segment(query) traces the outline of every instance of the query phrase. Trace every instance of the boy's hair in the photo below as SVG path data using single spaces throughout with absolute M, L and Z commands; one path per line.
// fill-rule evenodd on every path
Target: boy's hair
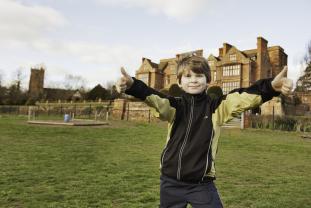
M 204 57 L 196 55 L 195 53 L 189 53 L 191 54 L 187 54 L 182 57 L 179 56 L 177 62 L 177 78 L 179 83 L 181 83 L 181 78 L 183 74 L 184 73 L 189 70 L 193 71 L 195 73 L 203 73 L 206 77 L 207 82 L 208 84 L 211 80 L 211 75 L 210 68 L 208 64 L 208 63 Z

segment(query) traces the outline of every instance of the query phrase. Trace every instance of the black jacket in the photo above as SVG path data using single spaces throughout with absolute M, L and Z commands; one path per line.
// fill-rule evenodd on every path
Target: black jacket
M 264 102 L 280 94 L 273 90 L 271 84 L 271 79 L 258 80 L 255 84 L 247 88 L 240 88 L 232 91 L 228 94 L 216 99 L 212 99 L 204 92 L 197 95 L 193 95 L 185 93 L 180 97 L 173 97 L 164 95 L 149 87 L 141 81 L 134 78 L 134 82 L 130 89 L 126 90 L 127 94 L 137 97 L 146 102 L 154 110 L 154 114 L 161 119 L 169 122 L 167 138 L 166 144 L 161 156 L 161 170 L 162 174 L 180 181 L 191 182 L 199 182 L 208 178 L 214 179 L 216 174 L 215 167 L 215 161 L 220 131 L 220 126 L 224 123 L 232 119 L 234 115 L 239 114 L 244 111 L 258 106 Z

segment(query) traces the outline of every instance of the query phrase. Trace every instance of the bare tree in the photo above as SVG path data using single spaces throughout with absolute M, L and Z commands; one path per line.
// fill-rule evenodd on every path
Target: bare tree
M 61 81 L 48 80 L 48 82 L 47 80 L 45 86 L 48 88 L 61 88 L 63 86 L 63 82 Z
M 1 69 L 0 70 L 0 87 L 2 87 L 3 83 L 3 73 Z
M 304 70 L 303 74 L 297 81 L 297 86 L 295 90 L 295 91 L 300 92 L 298 91 L 305 92 L 310 92 L 311 90 L 311 41 L 310 41 L 307 46 L 307 50 L 305 55 L 303 59 L 304 63 L 306 67 Z
M 21 90 L 22 86 L 23 86 L 26 75 L 24 73 L 24 68 L 22 67 L 20 67 L 16 69 L 13 73 L 13 83 L 11 84 L 16 85 L 17 90 Z
M 65 77 L 65 81 L 64 86 L 66 89 L 74 90 L 72 89 L 85 89 L 85 85 L 86 81 L 83 77 L 69 74 L 68 73 Z
M 306 53 L 304 57 L 304 61 L 307 66 L 310 66 L 311 64 L 311 42 L 310 40 L 307 46 L 307 50 Z

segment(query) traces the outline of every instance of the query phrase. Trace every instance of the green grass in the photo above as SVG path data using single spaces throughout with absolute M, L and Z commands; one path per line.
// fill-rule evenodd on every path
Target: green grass
M 0 207 L 106 207 L 122 207 L 126 208 L 137 207 L 157 207 L 159 203 L 159 170 L 160 154 L 165 142 L 166 127 L 164 123 L 153 124 L 113 121 L 109 127 L 75 127 L 43 126 L 27 125 L 25 117 L 0 117 Z M 262 130 L 224 130 L 220 140 L 217 162 L 217 178 L 216 183 L 225 207 L 234 208 L 254 207 L 307 208 L 311 207 L 311 140 L 304 140 L 300 138 L 298 133 Z

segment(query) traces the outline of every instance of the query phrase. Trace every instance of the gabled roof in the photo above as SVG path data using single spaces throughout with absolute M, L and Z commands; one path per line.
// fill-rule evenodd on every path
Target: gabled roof
M 146 60 L 151 66 L 152 68 L 156 68 L 157 69 L 158 68 L 158 64 L 157 64 L 153 62 L 149 59 L 147 58 L 143 58 L 143 62 Z
M 167 59 L 162 59 L 160 60 L 159 69 L 162 73 L 168 65 L 169 63 L 173 63 L 176 64 L 177 62 L 177 58 L 171 58 Z
M 137 69 L 136 73 L 144 73 L 152 71 L 156 71 L 160 70 L 158 68 L 158 64 L 155 63 L 150 60 L 151 59 L 145 58 L 143 56 L 142 61 L 142 63 L 138 70 Z M 143 68 L 144 64 L 147 64 L 148 65 L 147 70 L 144 66 Z
M 158 66 L 160 67 L 158 67 L 161 72 L 168 64 L 168 62 L 167 61 L 163 62 L 165 61 L 160 61 L 160 64 Z
M 250 58 L 248 56 L 241 51 L 239 50 L 234 46 L 232 46 L 225 56 L 223 58 L 227 56 L 228 56 L 229 53 L 234 50 L 236 52 L 238 53 L 236 54 L 240 54 L 243 58 Z

